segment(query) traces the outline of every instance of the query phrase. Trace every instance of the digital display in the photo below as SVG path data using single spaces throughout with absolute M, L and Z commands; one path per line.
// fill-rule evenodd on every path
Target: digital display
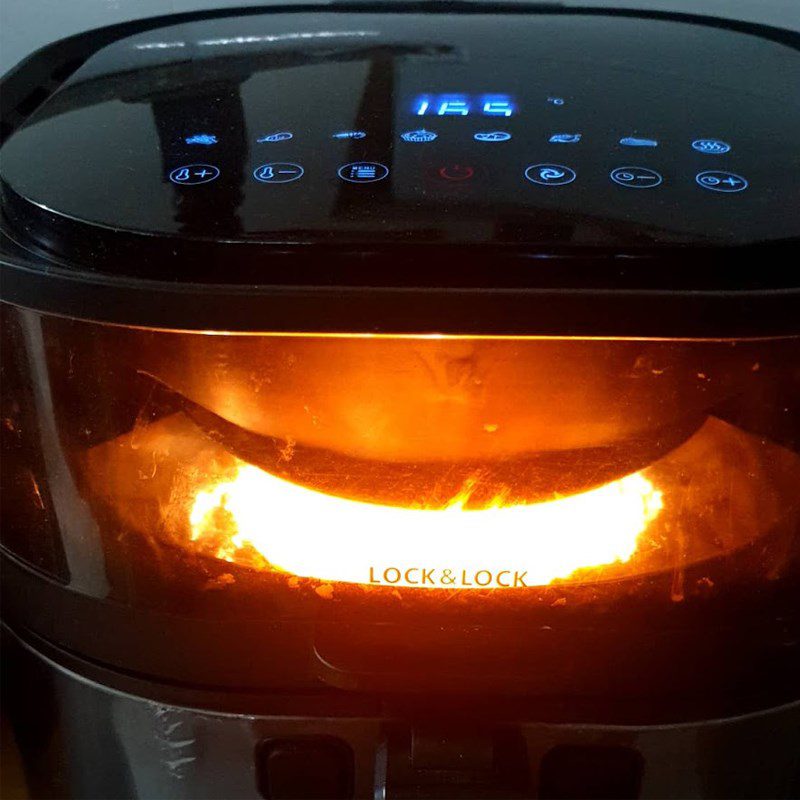
M 417 116 L 459 116 L 463 117 L 474 115 L 492 117 L 511 117 L 517 113 L 517 105 L 509 94 L 480 94 L 448 93 L 446 94 L 419 94 L 412 101 L 412 112 Z

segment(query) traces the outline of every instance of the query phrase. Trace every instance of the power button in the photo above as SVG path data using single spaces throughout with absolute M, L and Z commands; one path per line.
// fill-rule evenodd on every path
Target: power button
M 449 182 L 459 182 L 471 180 L 475 176 L 476 172 L 475 168 L 471 165 L 459 164 L 447 164 L 439 167 L 437 171 L 438 176 L 442 179 Z

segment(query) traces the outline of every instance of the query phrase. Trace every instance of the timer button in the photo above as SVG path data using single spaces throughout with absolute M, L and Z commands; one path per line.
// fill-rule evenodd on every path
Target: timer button
M 610 174 L 611 180 L 623 187 L 640 189 L 645 188 L 653 188 L 660 185 L 663 181 L 662 175 L 654 170 L 648 168 L 637 166 L 626 166 L 614 169 Z
M 740 192 L 748 188 L 749 184 L 747 180 L 741 176 L 730 172 L 712 170 L 698 173 L 695 179 L 698 185 L 705 189 L 712 191 L 726 193 L 733 193 Z

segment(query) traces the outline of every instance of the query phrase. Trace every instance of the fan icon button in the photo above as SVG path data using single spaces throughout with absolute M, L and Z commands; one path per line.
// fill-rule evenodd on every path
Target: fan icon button
M 525 171 L 525 176 L 527 180 L 540 185 L 549 186 L 559 186 L 568 184 L 572 182 L 576 179 L 576 172 L 570 168 L 562 165 L 554 164 L 536 164 L 528 167 Z

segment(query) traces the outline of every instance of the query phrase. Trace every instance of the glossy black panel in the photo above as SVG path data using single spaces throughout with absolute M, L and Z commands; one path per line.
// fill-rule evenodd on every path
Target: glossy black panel
M 250 242 L 499 244 L 530 249 L 625 248 L 673 244 L 748 244 L 800 236 L 800 104 L 800 53 L 790 46 L 740 32 L 677 21 L 576 14 L 293 14 L 258 15 L 193 22 L 128 37 L 98 52 L 3 146 L 2 171 L 7 214 L 49 250 L 86 261 L 113 257 L 122 232 L 149 234 L 147 243 L 207 239 Z M 121 256 L 113 269 L 142 274 Z M 405 136 L 421 129 L 437 135 Z

